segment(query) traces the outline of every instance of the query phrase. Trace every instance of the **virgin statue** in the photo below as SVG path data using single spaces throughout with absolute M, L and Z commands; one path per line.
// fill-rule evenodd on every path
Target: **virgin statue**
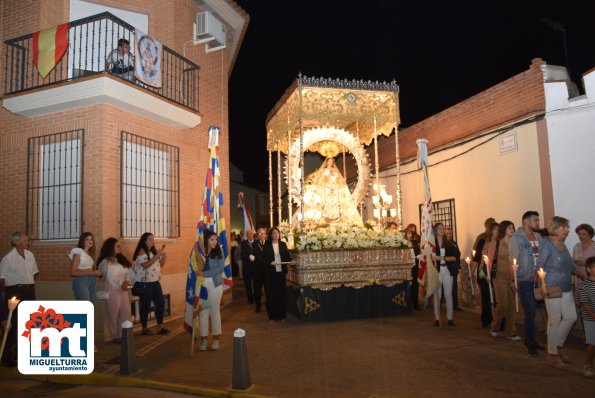
M 305 221 L 317 224 L 321 226 L 335 223 L 362 224 L 362 220 L 360 215 L 357 210 L 357 206 L 346 183 L 344 178 L 336 166 L 332 158 L 327 158 L 319 169 L 307 177 L 304 182 L 304 209 Z

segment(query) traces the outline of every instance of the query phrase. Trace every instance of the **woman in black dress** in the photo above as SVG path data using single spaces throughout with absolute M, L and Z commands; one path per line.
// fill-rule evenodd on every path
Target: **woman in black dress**
M 265 278 L 266 290 L 266 303 L 268 316 L 270 320 L 279 321 L 286 319 L 286 279 L 287 267 L 286 263 L 291 261 L 291 256 L 285 243 L 280 240 L 280 231 L 277 227 L 269 229 L 268 238 L 264 247 L 264 257 L 266 261 Z

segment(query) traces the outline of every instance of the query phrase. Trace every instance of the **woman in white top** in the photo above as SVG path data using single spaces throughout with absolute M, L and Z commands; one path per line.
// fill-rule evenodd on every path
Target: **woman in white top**
M 86 300 L 93 303 L 96 297 L 97 287 L 97 277 L 101 276 L 101 272 L 96 269 L 94 259 L 95 253 L 94 236 L 89 232 L 84 232 L 80 237 L 76 248 L 72 249 L 69 255 L 71 263 L 70 274 L 73 278 L 73 289 L 76 300 Z
M 162 246 L 161 250 L 157 251 L 155 247 L 153 234 L 146 232 L 140 238 L 133 256 L 134 260 L 134 273 L 137 284 L 141 287 L 143 292 L 139 298 L 141 323 L 143 330 L 143 335 L 149 335 L 153 334 L 147 326 L 149 310 L 151 301 L 155 304 L 155 316 L 157 320 L 159 334 L 166 334 L 170 331 L 163 326 L 164 306 L 164 299 L 162 289 L 160 284 L 161 272 L 161 268 L 165 265 L 166 255 L 164 251 L 165 245 Z
M 108 294 L 107 304 L 108 310 L 108 318 L 110 334 L 114 343 L 121 344 L 122 330 L 121 324 L 131 318 L 131 305 L 128 291 L 132 286 L 134 282 L 134 273 L 132 269 L 132 264 L 121 252 L 121 246 L 117 239 L 110 237 L 103 243 L 98 260 L 99 267 L 105 280 Z

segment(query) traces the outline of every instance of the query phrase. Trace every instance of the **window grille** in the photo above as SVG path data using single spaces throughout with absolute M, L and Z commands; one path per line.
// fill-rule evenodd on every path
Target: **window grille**
M 446 200 L 438 201 L 432 203 L 433 207 L 432 220 L 433 218 L 433 224 L 442 223 L 446 228 L 450 227 L 453 231 L 453 237 L 456 242 L 457 240 L 456 215 L 455 206 L 455 199 L 448 199 Z M 419 204 L 419 218 L 421 224 L 421 220 L 422 208 L 423 204 Z
M 30 138 L 27 145 L 27 157 L 26 228 L 27 234 L 33 239 L 45 240 L 66 239 L 77 239 L 81 233 L 82 217 L 84 161 L 84 129 Z
M 126 237 L 140 237 L 144 232 L 149 232 L 158 237 L 179 237 L 179 148 L 122 131 L 121 136 L 121 236 Z

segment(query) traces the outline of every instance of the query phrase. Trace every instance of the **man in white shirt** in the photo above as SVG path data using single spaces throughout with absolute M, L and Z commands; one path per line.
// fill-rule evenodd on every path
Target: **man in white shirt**
M 29 239 L 26 234 L 19 232 L 15 232 L 10 236 L 10 241 L 13 248 L 2 260 L 0 264 L 0 288 L 4 290 L 6 301 L 14 297 L 21 301 L 26 300 L 35 300 L 35 276 L 38 272 L 38 268 L 33 254 L 28 249 L 29 243 Z M 17 330 L 18 308 L 13 314 L 10 327 L 8 333 L 6 347 L 2 358 L 2 362 L 5 366 L 12 367 L 16 366 L 17 350 Z M 7 307 L 7 302 L 1 304 Z

